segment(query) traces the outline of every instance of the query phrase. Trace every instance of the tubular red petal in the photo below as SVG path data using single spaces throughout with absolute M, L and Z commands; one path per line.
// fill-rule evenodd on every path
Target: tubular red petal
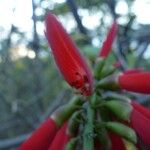
M 66 122 L 60 129 L 57 133 L 50 147 L 49 146 L 49 150 L 64 150 L 65 147 L 67 143 L 70 139 L 71 138 L 66 132 L 67 127 L 68 123 Z
M 34 132 L 33 133 L 21 146 L 19 149 L 20 150 L 47 150 L 53 139 L 56 134 L 56 133 L 58 129 L 56 123 L 50 118 L 48 119 Z
M 103 44 L 99 54 L 99 57 L 103 57 L 106 58 L 109 54 L 110 53 L 113 42 L 114 41 L 117 34 L 118 29 L 118 25 L 116 21 L 114 19 L 114 21 L 107 35 L 106 39 Z
M 132 104 L 133 108 L 137 110 L 141 113 L 146 117 L 150 119 L 150 109 L 148 108 L 143 107 L 143 106 L 138 103 L 134 101 L 132 101 Z
M 51 47 L 54 58 L 59 69 L 62 74 L 67 82 L 73 87 L 79 90 L 82 94 L 87 96 L 92 94 L 93 84 L 92 74 L 90 69 L 87 64 L 84 58 L 80 53 L 74 42 L 72 40 L 63 27 L 58 21 L 55 17 L 55 16 L 49 13 L 48 14 L 46 17 L 46 23 L 45 21 L 46 29 L 46 36 Z
M 138 135 L 145 145 L 149 148 L 150 148 L 150 119 L 145 116 L 140 112 L 136 109 L 133 109 L 133 110 L 130 117 L 131 125 Z
M 146 73 L 141 73 L 127 74 L 123 74 L 119 76 L 118 81 L 121 89 L 123 89 L 134 92 L 142 93 L 146 94 L 150 94 L 150 73 L 148 72 L 144 72 Z
M 95 141 L 94 146 L 94 150 L 101 150 L 101 148 L 102 150 L 101 145 L 99 141 Z
M 113 133 L 109 133 L 109 136 L 111 140 L 112 144 L 111 150 L 126 150 L 125 146 L 122 139 L 120 139 L 122 138 L 117 135 Z
M 141 145 L 139 142 L 136 144 L 136 150 L 142 150 Z

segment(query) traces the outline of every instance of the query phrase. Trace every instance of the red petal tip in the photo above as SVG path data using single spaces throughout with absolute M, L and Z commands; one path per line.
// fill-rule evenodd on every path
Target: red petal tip
M 84 95 L 87 96 L 92 94 L 93 86 L 93 80 L 91 71 L 87 64 L 85 59 L 84 58 L 80 53 L 74 42 L 73 42 L 71 38 L 67 33 L 61 24 L 56 18 L 55 16 L 50 13 L 49 12 L 46 16 L 46 22 L 45 20 L 46 28 L 46 33 L 49 44 L 51 47 L 54 58 L 59 69 L 62 74 L 67 82 L 73 87 L 78 90 Z

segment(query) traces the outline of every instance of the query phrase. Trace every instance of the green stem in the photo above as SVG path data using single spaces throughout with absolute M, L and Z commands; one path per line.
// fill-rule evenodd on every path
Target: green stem
M 111 142 L 108 134 L 106 129 L 105 128 L 106 123 L 104 121 L 100 113 L 99 115 L 98 122 L 95 123 L 95 131 L 97 136 L 96 136 L 98 140 L 101 144 L 102 150 L 110 150 L 111 148 Z M 104 119 L 107 119 L 104 117 L 106 117 L 108 116 L 104 116 L 103 115 Z
M 93 126 L 94 118 L 94 111 L 89 104 L 88 102 L 87 109 L 87 121 L 84 127 L 83 140 L 83 150 L 94 150 L 94 142 L 93 138 L 94 132 L 94 124 Z

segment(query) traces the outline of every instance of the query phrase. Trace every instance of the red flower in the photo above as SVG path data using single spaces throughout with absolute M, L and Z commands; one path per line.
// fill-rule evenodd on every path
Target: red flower
M 146 108 L 145 108 L 139 104 L 135 103 L 132 103 L 133 109 L 133 110 L 130 117 L 131 125 L 136 132 L 140 138 L 149 149 L 150 149 L 150 110 Z
M 150 73 L 148 72 L 144 72 L 146 73 L 139 73 L 127 74 L 123 74 L 119 76 L 118 80 L 120 88 L 123 89 L 134 92 L 137 92 L 146 94 L 150 94 Z
M 68 133 L 67 135 L 67 127 L 68 123 L 66 122 L 60 129 L 57 133 L 50 147 L 49 146 L 49 150 L 64 150 L 65 147 L 67 143 L 70 139 L 72 137 L 70 137 Z
M 107 35 L 106 39 L 103 44 L 99 54 L 100 57 L 102 57 L 106 58 L 109 54 L 110 53 L 113 42 L 114 41 L 117 34 L 118 28 L 117 21 L 116 23 L 115 19 Z
M 89 68 L 84 58 L 80 53 L 74 42 L 72 40 L 63 27 L 58 21 L 55 17 L 55 16 L 49 13 L 46 17 L 46 23 L 45 21 L 46 27 L 46 36 L 51 47 L 53 55 L 57 65 L 65 79 L 71 86 L 79 90 L 83 95 L 87 96 L 92 94 L 93 82 L 91 70 Z
M 132 104 L 133 107 L 135 107 L 133 108 L 137 110 L 148 118 L 150 119 L 150 109 L 148 108 L 143 107 L 143 106 L 138 103 L 133 101 Z
M 21 146 L 19 149 L 20 150 L 47 150 L 49 146 L 53 140 L 54 136 L 55 136 L 58 129 L 57 124 L 50 118 L 48 119 L 34 132 L 33 133 Z

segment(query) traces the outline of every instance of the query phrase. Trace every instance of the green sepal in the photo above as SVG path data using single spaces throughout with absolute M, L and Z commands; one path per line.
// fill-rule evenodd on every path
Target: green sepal
M 65 150 L 75 150 L 76 149 L 76 145 L 78 140 L 78 137 L 74 137 L 76 138 L 73 138 L 69 141 L 65 147 Z
M 106 94 L 108 95 L 103 95 L 102 98 L 107 101 L 112 100 L 122 101 L 130 103 L 131 102 L 130 98 L 127 97 L 123 95 L 117 93 L 111 92 L 109 93 Z
M 62 106 L 61 106 L 57 109 L 55 110 L 51 116 L 52 119 L 55 120 L 56 124 L 59 126 L 61 126 L 73 113 L 74 112 L 80 108 L 83 103 L 83 99 L 82 101 L 81 97 L 76 97 L 78 96 L 74 97 L 69 101 L 70 102 L 66 104 Z
M 68 127 L 69 136 L 70 134 L 73 138 L 76 134 L 76 132 L 78 128 L 79 124 L 82 119 L 81 111 L 76 111 L 76 113 L 75 111 L 69 120 Z
M 104 105 L 105 106 L 111 111 L 115 114 L 116 117 L 122 120 L 129 120 L 131 112 L 132 112 L 132 107 L 130 103 L 124 101 L 114 100 L 109 100 L 111 101 L 107 101 Z
M 105 125 L 106 128 L 111 131 L 115 133 L 129 141 L 135 144 L 137 143 L 137 137 L 135 131 L 127 126 L 121 123 L 115 122 L 106 122 Z
M 90 103 L 93 108 L 97 107 L 98 104 L 99 106 L 100 102 L 100 97 L 95 93 L 94 93 L 91 98 L 90 101 Z
M 111 76 L 109 76 L 103 79 L 98 82 L 97 81 L 96 88 L 96 89 L 111 90 L 113 91 L 120 90 L 120 87 L 118 83 L 117 82 L 117 76 L 113 75 Z
M 105 59 L 101 58 L 98 58 L 95 65 L 94 72 L 94 76 L 96 79 L 100 79 L 99 78 L 101 74 L 101 72 L 105 64 Z
M 107 67 L 103 67 L 103 69 L 102 69 L 98 79 L 101 79 L 106 77 L 112 74 L 116 71 L 116 68 L 112 66 L 105 66 Z

